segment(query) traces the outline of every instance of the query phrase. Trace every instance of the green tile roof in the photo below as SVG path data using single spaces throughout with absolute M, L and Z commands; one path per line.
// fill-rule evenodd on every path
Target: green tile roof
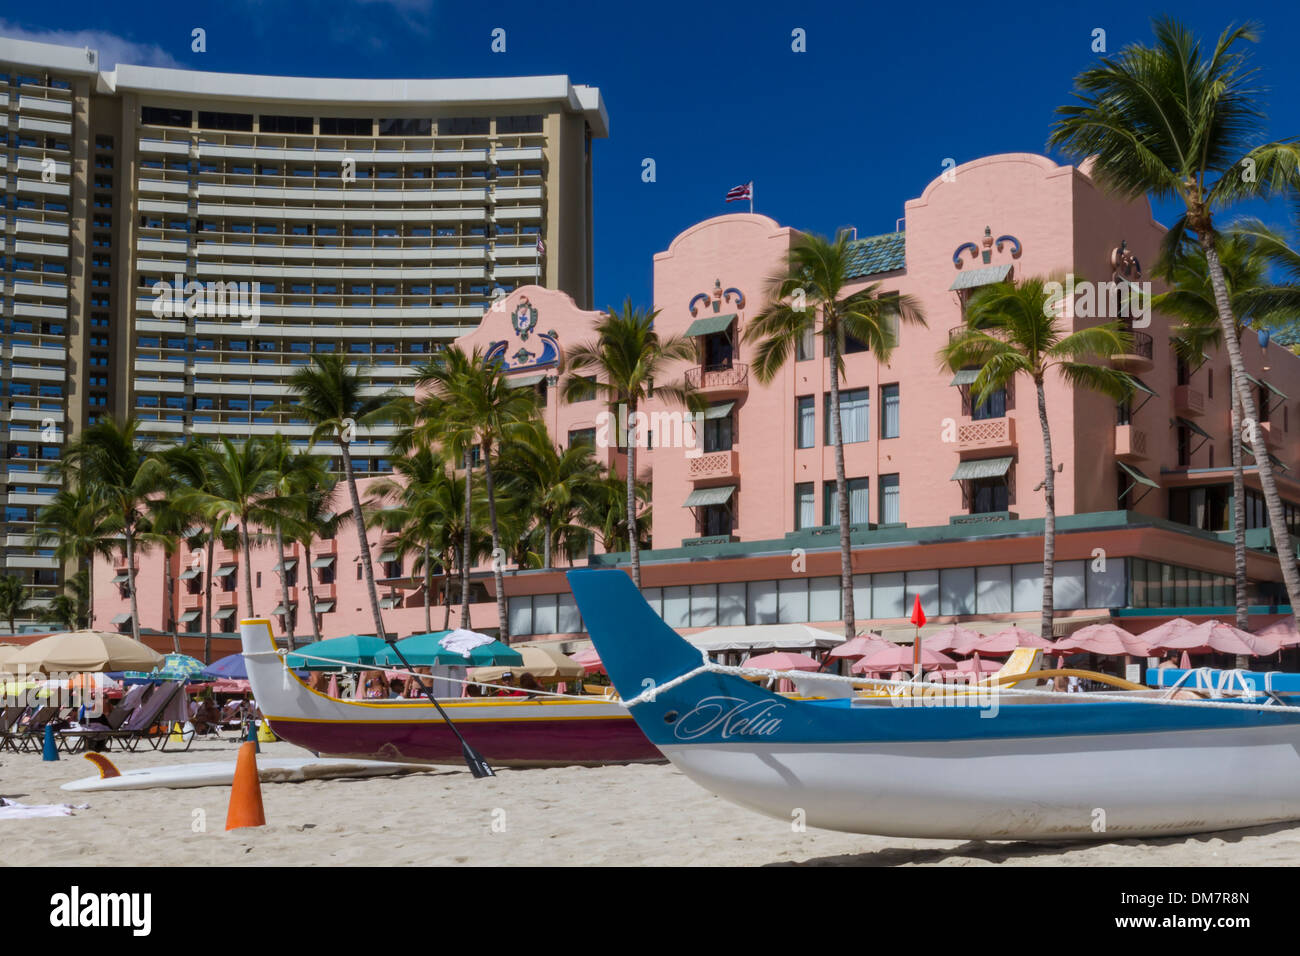
M 846 278 L 853 279 L 901 270 L 905 267 L 905 232 L 901 231 L 849 241 L 848 246 L 850 252 Z

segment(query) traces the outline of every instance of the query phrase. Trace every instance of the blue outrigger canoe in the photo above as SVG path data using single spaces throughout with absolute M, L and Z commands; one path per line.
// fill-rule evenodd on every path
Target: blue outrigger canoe
M 1106 839 L 1160 836 L 1254 826 L 1300 819 L 1300 711 L 1264 698 L 1252 704 L 1229 700 L 1163 701 L 1161 691 L 1036 695 L 942 692 L 926 699 L 891 696 L 803 700 L 774 694 L 739 676 L 706 669 L 702 653 L 663 623 L 620 569 L 569 571 L 568 580 L 601 661 L 643 731 L 671 762 L 697 783 L 733 803 L 776 817 L 828 829 L 893 836 L 968 839 Z

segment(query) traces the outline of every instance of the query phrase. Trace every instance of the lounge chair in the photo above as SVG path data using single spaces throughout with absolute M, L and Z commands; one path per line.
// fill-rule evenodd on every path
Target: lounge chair
M 75 752 L 80 748 L 94 748 L 102 744 L 106 749 L 109 742 L 120 730 L 128 718 L 141 707 L 148 691 L 152 689 L 151 685 L 141 684 L 130 689 L 116 708 L 106 717 L 90 719 L 78 730 L 63 730 L 59 736 L 68 740 L 68 752 Z
M 18 705 L 0 709 L 0 751 L 7 749 L 17 751 L 17 747 L 12 738 L 17 735 L 13 734 L 18 722 L 27 709 L 24 705 Z
M 155 750 L 166 741 L 171 731 L 171 721 L 163 718 L 163 713 L 179 694 L 184 693 L 184 686 L 178 682 L 169 682 L 152 688 L 139 707 L 127 718 L 116 732 L 105 736 L 110 740 L 118 743 L 128 750 L 134 752 L 142 742 L 147 742 Z
M 35 750 L 43 746 L 45 726 L 58 715 L 59 708 L 51 706 L 41 706 L 33 709 L 27 719 L 14 728 L 14 733 L 9 737 L 16 749 L 23 752 Z

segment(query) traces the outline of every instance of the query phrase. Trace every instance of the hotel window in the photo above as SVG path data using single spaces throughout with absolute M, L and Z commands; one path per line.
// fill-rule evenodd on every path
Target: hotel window
M 1009 509 L 1009 487 L 1005 478 L 1001 477 L 987 478 L 970 480 L 970 513 L 974 514 L 1003 512 Z
M 568 434 L 568 447 L 573 448 L 580 444 L 584 444 L 594 449 L 596 446 L 596 428 L 590 428 L 570 430 Z
M 869 479 L 865 477 L 847 479 L 847 486 L 849 509 L 849 521 L 851 525 L 865 524 L 869 522 Z M 823 525 L 837 525 L 839 521 L 839 510 L 836 483 L 828 480 L 824 484 L 823 503 Z
M 1270 420 L 1270 395 L 1268 387 L 1262 384 L 1258 386 L 1258 393 L 1257 402 L 1260 421 L 1267 424 Z
M 814 497 L 815 485 L 811 482 L 795 484 L 795 531 L 815 526 L 815 504 Z
M 587 384 L 581 387 L 576 385 L 572 387 L 575 389 L 568 401 L 573 402 L 582 402 L 595 400 L 597 395 L 596 380 L 595 376 L 582 376 L 579 380 Z
M 699 509 L 699 516 L 697 522 L 698 531 L 701 537 L 723 536 L 731 534 L 733 525 L 733 515 L 730 507 L 726 504 L 706 505 Z
M 731 404 L 713 406 L 705 413 L 706 417 L 704 424 L 704 452 L 708 453 L 732 450 L 733 444 L 733 424 Z M 725 414 L 718 414 L 725 408 Z
M 797 342 L 796 355 L 796 361 L 807 361 L 815 358 L 815 334 L 813 326 L 809 325 L 803 331 Z
M 1210 400 L 1214 398 L 1214 382 L 1213 369 L 1209 368 L 1207 371 L 1207 396 Z
M 840 418 L 841 438 L 842 444 L 848 444 L 868 441 L 870 416 L 869 399 L 869 389 L 848 390 L 840 392 Z M 831 401 L 829 392 L 824 394 L 824 444 L 832 445 L 831 424 Z
M 900 387 L 896 384 L 881 386 L 882 412 L 881 439 L 899 438 L 900 434 Z
M 799 396 L 796 401 L 796 448 L 812 448 L 815 443 L 815 406 L 813 396 Z
M 901 504 L 899 474 L 886 474 L 879 477 L 880 488 L 879 521 L 883 524 L 892 524 L 901 523 Z
M 1005 389 L 998 389 L 989 395 L 985 401 L 973 407 L 971 413 L 972 420 L 982 420 L 1005 417 L 1007 408 L 1007 393 Z M 972 393 L 971 402 L 975 402 L 975 397 Z
M 1179 467 L 1190 467 L 1190 429 L 1179 425 L 1176 432 L 1177 444 L 1177 463 Z

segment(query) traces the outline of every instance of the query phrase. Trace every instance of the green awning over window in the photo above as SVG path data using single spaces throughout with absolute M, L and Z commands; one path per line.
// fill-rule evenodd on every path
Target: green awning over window
M 311 563 L 311 568 L 318 568 L 331 567 L 334 563 L 336 559 L 335 555 L 330 555 L 314 559 Z
M 1191 420 L 1177 416 L 1175 420 L 1179 426 L 1184 427 L 1196 434 L 1207 439 L 1213 437 L 1197 424 Z
M 1131 378 L 1136 389 L 1152 396 L 1158 396 L 1158 394 L 1144 382 L 1135 376 L 1130 375 Z
M 1014 460 L 1012 456 L 986 459 L 961 461 L 950 480 L 972 480 L 1006 476 Z
M 120 572 L 112 578 L 112 583 L 123 583 L 129 580 L 129 574 L 126 572 Z
M 690 494 L 682 506 L 688 508 L 724 504 L 731 500 L 737 486 L 729 485 L 720 487 L 697 489 Z
M 543 374 L 537 374 L 533 375 L 508 378 L 506 382 L 507 387 L 512 388 L 517 388 L 535 386 L 544 380 L 546 376 Z
M 293 571 L 296 567 L 297 559 L 287 559 L 282 562 L 277 564 L 273 569 L 275 571 Z
M 195 568 L 189 568 L 180 575 L 181 580 L 190 580 L 202 574 L 201 569 Z
M 237 569 L 237 565 L 227 565 L 219 568 L 214 575 L 217 577 L 227 577 L 235 573 Z
M 225 620 L 234 616 L 236 612 L 236 608 L 232 607 L 225 607 L 217 610 L 214 614 L 214 618 L 218 620 Z
M 402 599 L 398 596 L 391 596 L 389 597 L 385 597 L 380 600 L 380 606 L 384 609 L 393 609 Z
M 380 555 L 379 560 L 382 563 L 394 562 L 397 558 L 397 555 L 395 551 L 390 550 L 384 552 Z
M 980 369 L 960 369 L 956 374 L 950 383 L 951 386 L 968 386 L 974 383 L 980 372 Z
M 285 604 L 280 604 L 273 610 L 272 615 L 283 615 L 286 613 Z M 296 609 L 296 603 L 291 603 L 291 607 Z
M 724 418 L 730 415 L 734 406 L 735 402 L 727 402 L 709 406 L 704 413 L 705 420 L 712 420 Z
M 112 618 L 112 623 L 115 625 L 119 625 L 131 621 L 131 615 L 129 612 L 120 614 Z
M 950 287 L 949 291 L 958 291 L 997 283 L 1006 279 L 1012 268 L 1012 264 L 1001 264 L 962 272 L 954 280 Z
M 726 331 L 735 319 L 735 314 L 715 316 L 695 320 L 688 328 L 685 333 L 686 337 L 693 337 L 717 333 Z
M 1117 462 L 1119 468 L 1140 484 L 1144 485 L 1151 488 L 1159 488 L 1159 484 L 1146 476 L 1140 469 L 1125 462 Z
M 1244 373 L 1244 377 L 1249 381 L 1259 387 L 1265 388 L 1272 392 L 1284 400 L 1288 400 L 1288 396 L 1280 390 L 1274 386 L 1253 376 L 1248 373 Z
M 330 612 L 334 609 L 336 602 L 333 600 L 319 600 L 314 606 L 315 613 L 325 613 Z
M 189 623 L 197 620 L 200 616 L 201 612 L 197 610 L 190 610 L 192 611 L 187 611 L 181 616 L 180 621 L 182 623 Z

